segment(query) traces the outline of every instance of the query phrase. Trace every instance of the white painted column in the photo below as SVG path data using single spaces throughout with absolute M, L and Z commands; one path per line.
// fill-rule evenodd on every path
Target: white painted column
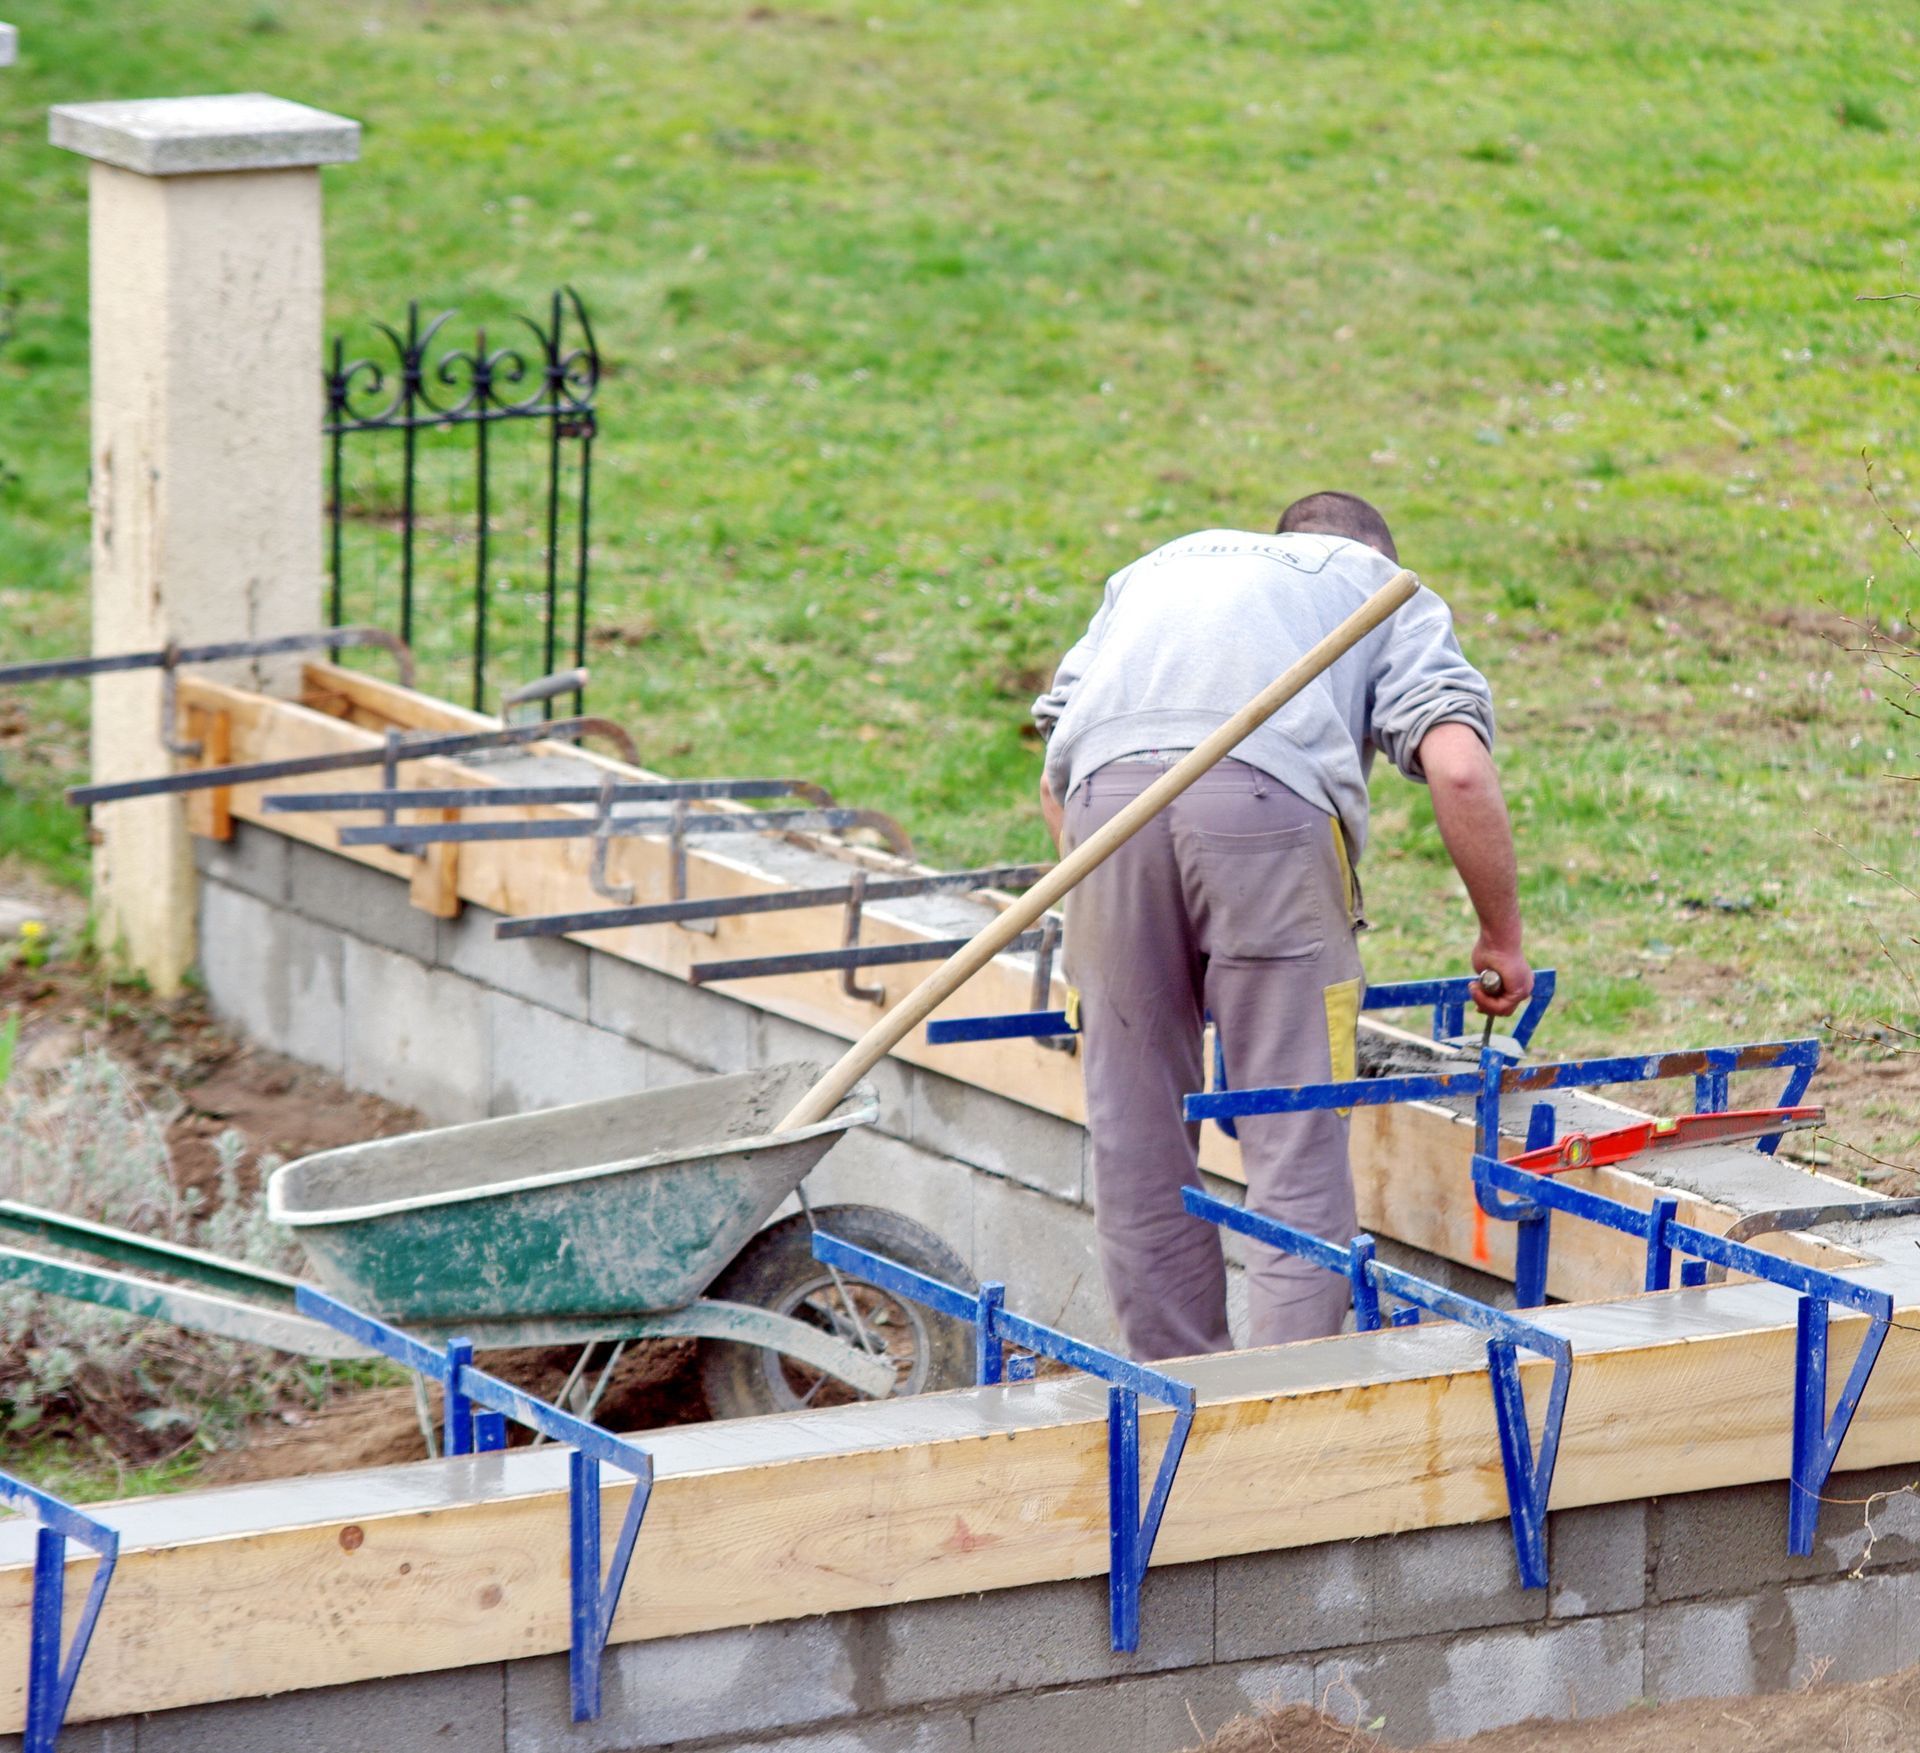
M 102 654 L 191 642 L 265 637 L 319 627 L 323 613 L 321 165 L 358 157 L 357 122 L 261 94 L 55 106 L 49 119 L 52 143 L 90 157 L 93 649 Z M 98 811 L 93 896 L 104 939 L 161 992 L 175 991 L 194 961 L 195 875 L 183 803 L 162 797 L 113 803 Z M 151 670 L 98 678 L 92 699 L 92 776 L 106 782 L 169 771 L 160 722 L 161 677 Z M 298 668 L 285 662 L 255 679 L 285 682 Z

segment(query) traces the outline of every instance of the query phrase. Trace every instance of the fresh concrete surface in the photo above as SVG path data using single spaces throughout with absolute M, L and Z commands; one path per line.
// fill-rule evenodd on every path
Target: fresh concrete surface
M 360 126 L 356 121 L 261 92 L 55 105 L 49 112 L 50 143 L 101 162 L 148 176 L 283 169 L 349 162 L 359 157 Z

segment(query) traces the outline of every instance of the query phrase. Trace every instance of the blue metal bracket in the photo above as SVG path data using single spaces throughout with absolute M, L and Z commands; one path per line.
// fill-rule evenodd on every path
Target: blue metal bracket
M 456 1456 L 504 1449 L 506 1419 L 570 1447 L 569 1472 L 571 1621 L 570 1676 L 573 1721 L 597 1719 L 601 1708 L 601 1661 L 652 1487 L 654 1466 L 648 1452 L 474 1367 L 471 1343 L 456 1338 L 440 1350 L 303 1284 L 295 1293 L 298 1311 L 319 1320 L 443 1386 L 445 1453 Z M 601 1573 L 600 1465 L 623 1470 L 635 1480 L 632 1496 L 603 1581 Z
M 118 1533 L 72 1506 L 5 1473 L 0 1473 L 0 1504 L 37 1520 L 23 1753 L 53 1753 L 118 1558 Z M 98 1554 L 98 1564 L 67 1650 L 61 1650 L 67 1541 L 76 1541 Z
M 972 1295 L 825 1232 L 815 1232 L 812 1245 L 815 1258 L 890 1293 L 972 1325 L 975 1334 L 977 1379 L 981 1385 L 1031 1378 L 1031 1359 L 1045 1356 L 1108 1382 L 1109 1518 L 1111 1643 L 1116 1653 L 1138 1650 L 1140 1592 L 1198 1401 L 1193 1386 L 1004 1309 L 1004 1285 L 989 1282 Z M 1140 1494 L 1139 1396 L 1144 1395 L 1172 1407 L 1175 1418 L 1143 1510 Z M 1022 1355 L 1007 1359 L 1009 1345 Z
M 1891 1325 L 1894 1301 L 1889 1293 L 1846 1277 L 1786 1259 L 1676 1221 L 1677 1201 L 1662 1196 L 1647 1210 L 1478 1154 L 1472 1163 L 1476 1187 L 1519 1195 L 1531 1205 L 1553 1209 L 1642 1239 L 1647 1247 L 1646 1288 L 1663 1290 L 1670 1283 L 1672 1255 L 1683 1254 L 1682 1283 L 1700 1285 L 1707 1265 L 1718 1265 L 1798 1293 L 1792 1451 L 1789 1508 L 1789 1552 L 1799 1557 L 1811 1554 L 1820 1498 Z M 1836 1303 L 1865 1315 L 1870 1325 L 1830 1415 L 1827 1409 L 1830 1305 Z
M 1476 982 L 1473 975 L 1368 986 L 1360 1002 L 1363 1011 L 1433 1006 L 1432 1032 L 1436 1040 L 1459 1034 L 1464 1027 L 1465 1010 Z M 928 1023 L 925 1036 L 928 1045 L 948 1045 L 995 1039 L 1068 1035 L 1078 1033 L 1078 1023 L 1066 1011 L 1036 1009 L 1022 1012 L 948 1019 Z M 1552 999 L 1556 980 L 1555 970 L 1537 970 L 1533 992 L 1513 1034 L 1523 1046 L 1529 1042 Z M 1223 1063 L 1215 1080 L 1218 1088 L 1225 1089 Z
M 1488 1366 L 1517 1563 L 1523 1587 L 1540 1588 L 1547 1584 L 1547 1507 L 1564 1419 L 1573 1356 L 1570 1341 L 1534 1323 L 1378 1261 L 1372 1236 L 1361 1234 L 1346 1248 L 1193 1188 L 1184 1188 L 1183 1201 L 1189 1213 L 1306 1260 L 1349 1280 L 1357 1326 L 1364 1331 L 1417 1324 L 1423 1309 L 1486 1333 Z M 1538 1454 L 1534 1450 L 1515 1350 L 1529 1350 L 1551 1360 L 1552 1371 Z M 1382 1318 L 1382 1294 L 1398 1299 L 1403 1306 Z

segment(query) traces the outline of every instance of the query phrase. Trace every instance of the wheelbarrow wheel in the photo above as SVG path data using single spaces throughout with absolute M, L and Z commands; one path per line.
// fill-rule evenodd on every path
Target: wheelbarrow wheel
M 802 1213 L 762 1229 L 706 1293 L 715 1299 L 755 1305 L 824 1328 L 853 1345 L 887 1353 L 896 1371 L 895 1397 L 964 1386 L 974 1379 L 974 1347 L 971 1327 L 889 1294 L 847 1272 L 840 1275 L 851 1310 L 830 1270 L 812 1257 L 810 1226 Z M 752 1416 L 846 1403 L 861 1398 L 857 1391 L 809 1366 L 767 1348 L 730 1341 L 703 1340 L 701 1350 L 702 1381 L 709 1409 L 716 1419 Z M 893 1211 L 852 1204 L 815 1207 L 818 1227 L 919 1272 L 970 1291 L 978 1284 L 959 1257 L 927 1228 Z

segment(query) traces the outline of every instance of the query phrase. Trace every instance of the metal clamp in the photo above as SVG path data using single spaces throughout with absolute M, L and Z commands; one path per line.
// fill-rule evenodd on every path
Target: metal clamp
M 1138 1649 L 1140 1591 L 1196 1410 L 1197 1396 L 1193 1386 L 1005 1310 L 1003 1284 L 985 1283 L 972 1295 L 830 1234 L 816 1230 L 811 1241 L 815 1258 L 835 1269 L 856 1273 L 864 1282 L 974 1327 L 977 1381 L 982 1385 L 1031 1378 L 1031 1370 L 1020 1358 L 1006 1359 L 1009 1344 L 1029 1358 L 1045 1356 L 1108 1382 L 1108 1448 L 1110 1627 L 1112 1649 L 1124 1653 Z M 1140 1496 L 1139 1399 L 1143 1394 L 1172 1408 L 1174 1420 L 1144 1508 Z
M 76 1508 L 5 1473 L 0 1473 L 0 1504 L 37 1520 L 23 1753 L 53 1753 L 94 1630 L 117 1563 L 119 1540 L 115 1530 Z M 97 1552 L 99 1561 L 68 1646 L 62 1649 L 66 1548 L 71 1539 Z
M 597 896 L 621 904 L 632 904 L 636 893 L 632 883 L 613 883 L 608 876 L 607 865 L 612 836 L 612 813 L 617 791 L 616 776 L 610 772 L 603 776 L 597 800 L 589 873 L 590 885 Z M 676 801 L 674 805 L 676 816 L 685 808 L 684 802 Z
M 1346 1248 L 1190 1187 L 1181 1191 L 1187 1212 L 1349 1279 L 1357 1328 L 1363 1331 L 1418 1324 L 1423 1309 L 1488 1334 L 1486 1351 L 1517 1563 L 1523 1588 L 1544 1588 L 1548 1582 L 1547 1507 L 1562 1432 L 1573 1357 L 1570 1341 L 1532 1322 L 1378 1261 L 1372 1236 L 1362 1233 Z M 1550 1359 L 1552 1370 L 1538 1454 L 1534 1450 L 1515 1350 L 1524 1349 Z M 1382 1294 L 1396 1298 L 1403 1307 L 1383 1316 Z
M 570 1676 L 573 1721 L 592 1721 L 601 1712 L 601 1660 L 653 1483 L 653 1462 L 647 1451 L 473 1367 L 471 1342 L 455 1338 L 440 1351 L 303 1283 L 297 1291 L 298 1311 L 321 1321 L 443 1387 L 445 1453 L 451 1457 L 503 1450 L 507 1419 L 572 1448 L 569 1461 L 571 1623 Z M 600 1467 L 604 1462 L 631 1475 L 636 1484 L 603 1580 L 601 1572 Z
M 853 949 L 859 946 L 862 912 L 868 877 L 864 870 L 854 872 L 850 879 L 843 921 L 842 948 Z M 862 985 L 858 978 L 858 964 L 850 960 L 841 967 L 840 990 L 853 999 L 882 1007 L 886 1001 L 886 988 L 882 985 Z

